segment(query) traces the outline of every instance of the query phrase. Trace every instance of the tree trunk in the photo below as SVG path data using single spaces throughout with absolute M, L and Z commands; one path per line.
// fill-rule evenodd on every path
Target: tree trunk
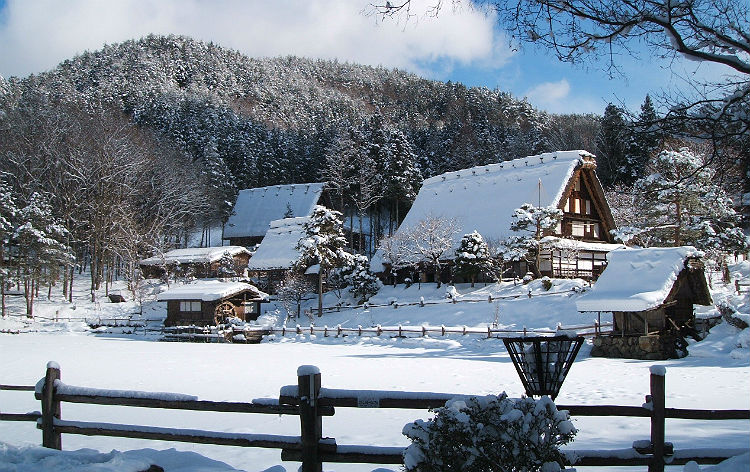
M 441 269 L 439 259 L 438 259 L 434 261 L 434 265 L 436 272 L 435 276 L 437 284 L 437 288 L 441 288 Z
M 73 300 L 73 286 L 75 270 L 75 265 L 71 265 L 70 270 L 69 284 L 68 295 L 68 300 L 71 304 Z
M 0 277 L 0 294 L 2 309 L 1 314 L 2 318 L 6 318 L 6 299 L 5 288 L 6 282 L 5 277 Z
M 1 314 L 2 318 L 6 318 L 6 308 L 5 291 L 5 287 L 6 281 L 4 276 L 0 276 L 0 288 L 1 310 Z M 0 241 L 0 273 L 5 273 L 1 271 L 4 264 L 4 246 Z
M 318 316 L 321 317 L 323 313 L 323 270 L 321 265 L 319 265 L 318 288 Z
M 675 239 L 675 246 L 681 246 L 681 237 L 680 230 L 682 218 L 681 215 L 681 205 L 679 201 L 676 201 L 676 216 Z

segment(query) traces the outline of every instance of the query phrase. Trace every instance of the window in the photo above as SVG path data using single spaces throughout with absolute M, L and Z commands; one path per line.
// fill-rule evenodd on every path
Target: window
M 580 213 L 580 199 L 578 198 L 576 198 L 573 200 L 574 206 L 573 212 L 576 213 Z
M 580 237 L 584 236 L 585 230 L 585 224 L 580 222 L 574 222 L 572 225 L 572 236 L 580 236 Z
M 201 301 L 180 301 L 180 312 L 201 312 Z
M 591 214 L 591 200 L 586 199 L 588 200 L 585 201 L 585 213 L 587 214 Z

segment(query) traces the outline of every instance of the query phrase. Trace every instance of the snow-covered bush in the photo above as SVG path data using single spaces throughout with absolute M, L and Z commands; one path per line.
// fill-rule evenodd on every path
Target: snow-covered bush
M 464 235 L 461 240 L 458 249 L 456 249 L 454 262 L 456 274 L 463 276 L 469 279 L 473 288 L 478 275 L 491 275 L 493 272 L 493 261 L 490 255 L 489 247 L 482 237 L 480 233 L 475 230 L 471 233 Z
M 545 291 L 549 291 L 552 287 L 552 283 L 551 279 L 547 276 L 543 276 L 541 280 L 542 286 L 543 287 Z
M 350 280 L 351 284 L 351 291 L 355 298 L 360 302 L 364 302 L 379 291 L 381 284 L 378 278 L 370 270 L 370 264 L 369 260 L 366 256 L 357 254 L 352 256 L 352 260 Z
M 445 407 L 434 409 L 435 417 L 427 421 L 418 420 L 405 426 L 402 433 L 413 442 L 404 452 L 404 463 L 406 471 L 425 472 L 452 470 L 471 471 L 541 471 L 548 472 L 561 470 L 563 459 L 559 447 L 572 441 L 577 431 L 571 422 L 567 411 L 558 411 L 554 403 L 547 396 L 537 400 L 530 398 L 511 399 L 504 392 L 498 396 L 472 397 L 465 399 L 455 399 L 447 402 Z

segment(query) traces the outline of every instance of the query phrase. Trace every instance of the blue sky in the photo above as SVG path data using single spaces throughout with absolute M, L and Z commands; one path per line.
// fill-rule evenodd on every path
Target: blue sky
M 544 51 L 528 46 L 517 52 L 512 51 L 494 16 L 471 10 L 455 12 L 445 8 L 436 18 L 420 15 L 433 0 L 413 0 L 414 17 L 383 21 L 364 13 L 371 0 L 283 0 L 272 2 L 256 0 L 0 0 L 0 75 L 21 77 L 53 68 L 59 62 L 86 50 L 96 50 L 104 45 L 150 34 L 182 34 L 237 49 L 250 56 L 295 55 L 401 68 L 428 78 L 500 89 L 528 99 L 536 107 L 556 113 L 602 113 L 608 101 L 637 109 L 647 93 L 657 95 L 663 90 L 679 86 L 669 68 L 683 66 L 652 60 L 625 60 L 625 77 L 611 78 L 594 66 L 584 69 L 561 63 Z M 703 70 L 699 74 L 716 73 Z

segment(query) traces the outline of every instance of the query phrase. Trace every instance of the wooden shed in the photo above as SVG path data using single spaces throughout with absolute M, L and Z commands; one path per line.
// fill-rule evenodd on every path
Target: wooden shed
M 207 280 L 184 285 L 176 286 L 158 295 L 157 300 L 167 302 L 167 317 L 165 321 L 165 326 L 185 325 L 210 326 L 226 323 L 230 318 L 237 318 L 243 321 L 255 320 L 259 316 L 261 304 L 268 301 L 268 295 L 262 292 L 250 284 L 238 282 L 224 282 L 213 280 Z
M 712 301 L 706 280 L 700 252 L 689 246 L 684 247 L 619 250 L 610 252 L 608 266 L 590 292 L 582 296 L 577 302 L 578 310 L 584 312 L 612 313 L 613 329 L 612 334 L 596 336 L 592 356 L 661 359 L 682 357 L 687 354 L 685 336 L 695 333 L 694 305 L 710 305 Z
M 241 246 L 220 246 L 216 247 L 175 249 L 140 261 L 140 267 L 145 278 L 157 278 L 162 276 L 167 269 L 177 271 L 189 271 L 197 278 L 204 278 L 234 276 L 240 276 L 244 273 L 251 256 L 250 251 Z M 223 273 L 222 258 L 227 256 L 231 257 L 232 262 L 227 273 Z

